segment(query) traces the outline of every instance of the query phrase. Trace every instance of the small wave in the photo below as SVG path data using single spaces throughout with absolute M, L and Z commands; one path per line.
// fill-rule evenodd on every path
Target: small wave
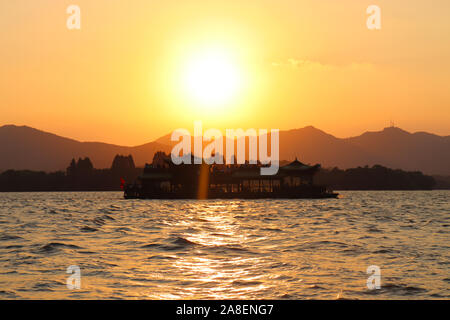
M 333 241 L 325 240 L 321 240 L 323 241 L 315 241 L 305 242 L 299 245 L 299 246 L 298 250 L 301 251 L 311 249 L 322 249 L 326 247 L 334 248 L 338 247 L 339 248 L 348 248 L 348 246 L 346 243 Z
M 17 296 L 14 292 L 10 291 L 0 290 L 0 296 L 5 298 L 12 299 L 16 299 L 20 296 Z
M 29 229 L 27 228 L 33 229 L 38 227 L 38 224 L 35 222 L 28 222 L 30 223 L 25 223 L 19 226 L 20 228 L 25 229 Z
M 248 254 L 253 254 L 255 253 L 246 248 L 240 245 L 230 244 L 226 244 L 228 245 L 223 245 L 205 246 L 205 247 L 208 251 L 212 251 L 216 253 L 227 254 L 231 254 L 229 253 L 235 252 L 239 254 L 247 253 Z
M 84 250 L 81 250 L 77 252 L 80 254 L 96 254 L 96 252 Z
M 345 255 L 348 255 L 355 256 L 367 253 L 365 249 L 362 248 L 357 246 L 353 246 L 352 248 L 341 250 L 343 251 L 339 251 Z
M 326 289 L 316 284 L 312 284 L 314 285 L 310 285 L 306 288 L 308 289 L 319 290 Z
M 97 217 L 94 220 L 93 218 L 93 223 L 99 226 L 102 226 L 106 224 L 106 220 L 115 220 L 115 219 L 107 214 L 104 214 L 104 215 Z
M 106 214 L 114 214 L 114 211 L 119 211 L 116 209 L 112 209 L 102 208 L 104 209 L 100 209 L 99 212 Z
M 20 249 L 24 247 L 21 245 L 12 245 L 4 247 L 6 249 Z
M 276 232 L 280 232 L 284 231 L 278 228 L 264 228 L 260 230 L 263 231 Z
M 10 270 L 12 271 L 2 272 L 0 274 L 6 275 L 13 274 L 17 274 L 19 273 L 15 270 Z
M 170 244 L 152 243 L 141 246 L 140 248 L 147 249 L 158 249 L 166 251 L 171 251 L 183 249 L 199 245 L 182 237 L 177 237 L 174 239 L 169 240 Z
M 146 259 L 150 260 L 154 260 L 152 259 L 161 260 L 174 260 L 178 258 L 172 256 L 168 256 L 154 255 L 155 256 L 151 256 Z
M 0 236 L 0 241 L 14 240 L 21 239 L 23 239 L 19 236 L 11 235 L 4 234 Z
M 259 281 L 254 281 L 240 280 L 236 280 L 232 282 L 233 287 L 234 286 L 240 287 L 255 286 L 260 285 L 263 283 Z
M 150 243 L 152 244 L 147 244 L 140 247 L 142 248 L 150 248 L 159 247 L 162 245 L 155 243 Z
M 172 241 L 172 243 L 183 247 L 186 247 L 198 245 L 198 244 L 186 239 L 186 238 L 181 237 L 177 237 L 176 239 Z
M 37 292 L 45 291 L 50 292 L 55 291 L 51 288 L 55 288 L 57 286 L 61 286 L 61 283 L 57 282 L 48 283 L 46 282 L 39 282 L 41 283 L 37 283 L 32 287 L 32 291 L 39 291 Z
M 84 276 L 108 276 L 112 273 L 106 270 L 90 270 L 86 272 L 85 271 Z
M 450 296 L 442 295 L 438 293 L 434 293 L 430 295 L 432 297 L 438 299 L 449 298 Z
M 365 293 L 371 295 L 383 294 L 387 293 L 404 296 L 411 295 L 419 294 L 427 292 L 427 290 L 423 288 L 412 286 L 401 284 L 395 284 L 389 283 L 387 284 L 383 284 L 380 289 L 366 291 Z
M 39 251 L 44 253 L 53 252 L 59 250 L 60 248 L 77 249 L 81 249 L 81 248 L 75 245 L 61 243 L 55 242 L 51 242 L 53 243 L 49 243 L 41 247 Z
M 398 251 L 399 250 L 389 249 L 381 249 L 373 251 L 374 254 L 388 254 L 397 253 Z
M 105 221 L 103 217 L 98 217 L 94 219 L 93 218 L 93 223 L 99 226 L 103 226 L 105 223 Z
M 94 232 L 98 231 L 98 229 L 87 226 L 85 226 L 81 228 L 81 231 L 86 232 Z
M 251 252 L 248 249 L 243 247 L 239 245 L 227 245 L 223 246 L 220 246 L 218 247 L 223 248 L 227 250 L 242 252 Z

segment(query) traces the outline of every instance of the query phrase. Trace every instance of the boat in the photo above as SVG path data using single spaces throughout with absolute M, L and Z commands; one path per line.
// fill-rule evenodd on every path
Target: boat
M 274 175 L 261 175 L 261 163 L 249 164 L 235 165 L 215 164 L 209 165 L 205 163 L 197 164 L 183 164 L 177 165 L 173 164 L 170 157 L 161 151 L 154 155 L 152 164 L 146 164 L 142 175 L 133 183 L 124 185 L 124 199 L 131 199 L 308 199 L 337 198 L 339 194 L 332 191 L 328 187 L 314 184 L 314 176 L 320 169 L 320 164 L 312 165 L 307 165 L 297 160 L 279 168 L 278 173 Z

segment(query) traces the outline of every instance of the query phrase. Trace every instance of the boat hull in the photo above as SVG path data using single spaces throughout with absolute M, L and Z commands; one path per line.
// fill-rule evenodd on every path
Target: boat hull
M 151 192 L 153 193 L 141 192 L 125 192 L 124 197 L 126 199 L 314 199 L 337 198 L 339 194 L 334 192 L 314 193 L 296 193 L 292 192 L 278 193 L 269 192 L 241 193 L 214 193 L 210 192 L 206 198 L 200 198 L 197 194 L 189 193 L 169 193 Z

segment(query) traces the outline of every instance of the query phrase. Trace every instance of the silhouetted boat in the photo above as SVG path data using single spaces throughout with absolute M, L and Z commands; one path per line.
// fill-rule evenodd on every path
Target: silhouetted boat
M 126 185 L 124 189 L 124 198 L 129 199 L 249 199 L 278 198 L 294 199 L 303 198 L 335 198 L 339 195 L 333 192 L 325 186 L 313 185 L 313 177 L 320 168 L 319 164 L 312 166 L 306 165 L 297 160 L 285 166 L 279 168 L 278 174 L 272 175 L 260 175 L 261 164 L 228 165 L 186 164 L 174 165 L 169 157 L 160 151 L 155 156 L 151 165 L 146 165 L 142 174 L 135 183 Z

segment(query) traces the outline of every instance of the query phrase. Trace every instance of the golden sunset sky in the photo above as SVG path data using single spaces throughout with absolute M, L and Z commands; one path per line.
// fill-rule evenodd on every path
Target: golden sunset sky
M 397 126 L 410 131 L 427 131 L 443 135 L 450 135 L 450 0 L 242 0 L 238 1 L 190 0 L 69 0 L 1 0 L 0 5 L 0 125 L 9 124 L 25 125 L 84 141 L 99 141 L 127 145 L 146 143 L 179 128 L 193 129 L 193 120 L 203 120 L 204 128 L 266 128 L 291 129 L 312 125 L 340 137 L 356 135 L 368 130 L 380 130 L 393 120 Z M 380 5 L 382 16 L 382 30 L 368 30 L 366 8 L 372 4 Z M 81 30 L 68 30 L 66 9 L 71 3 L 81 7 Z M 207 76 L 219 69 L 221 85 L 227 92 L 216 92 L 217 87 L 197 77 Z

